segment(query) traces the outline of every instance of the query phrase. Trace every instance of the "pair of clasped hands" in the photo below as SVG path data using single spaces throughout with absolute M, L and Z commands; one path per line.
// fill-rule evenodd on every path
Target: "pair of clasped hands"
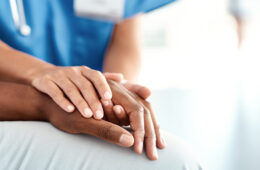
M 136 153 L 141 154 L 144 146 L 149 159 L 154 160 L 158 159 L 157 148 L 162 149 L 166 146 L 160 131 L 153 111 L 150 104 L 146 100 L 151 94 L 150 90 L 146 87 L 135 84 L 127 83 L 122 74 L 112 73 L 102 73 L 89 68 L 85 66 L 71 67 L 63 67 L 53 66 L 35 75 L 32 81 L 32 85 L 38 90 L 48 95 L 61 108 L 62 112 L 54 113 L 51 114 L 49 120 L 54 126 L 64 131 L 71 133 L 76 133 L 89 134 L 113 143 L 125 147 L 129 147 L 134 145 L 134 149 Z M 132 133 L 122 127 L 130 125 Z

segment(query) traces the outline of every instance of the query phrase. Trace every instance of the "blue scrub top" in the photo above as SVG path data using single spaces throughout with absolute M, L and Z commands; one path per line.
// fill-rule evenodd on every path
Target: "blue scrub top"
M 43 0 L 39 1 L 33 0 L 23 0 L 26 20 L 28 25 L 31 27 L 31 34 L 28 36 L 22 36 L 15 26 L 12 16 L 9 0 L 0 0 L 0 39 L 15 49 L 22 51 L 52 64 L 63 66 L 68 66 L 85 65 L 97 70 L 102 70 L 104 56 L 113 31 L 114 23 L 110 22 L 79 17 L 76 17 L 73 6 L 73 0 Z M 124 17 L 127 18 L 142 12 L 148 12 L 174 1 L 175 0 L 125 0 L 125 12 Z

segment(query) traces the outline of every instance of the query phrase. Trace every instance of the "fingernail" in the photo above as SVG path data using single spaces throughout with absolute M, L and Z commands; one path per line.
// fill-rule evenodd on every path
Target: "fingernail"
M 99 110 L 97 110 L 96 113 L 96 117 L 97 119 L 101 119 L 103 116 L 102 112 Z
M 124 79 L 120 82 L 124 84 L 128 82 L 126 81 L 128 80 Z
M 166 145 L 165 141 L 163 137 L 160 138 L 163 145 L 166 146 Z
M 104 98 L 107 99 L 111 99 L 112 98 L 112 94 L 111 93 L 107 91 L 106 93 L 105 91 Z
M 122 108 L 118 107 L 113 108 L 115 109 L 115 112 L 120 114 L 121 113 L 121 109 Z
M 123 74 L 120 73 L 118 74 L 122 80 L 124 78 Z
M 72 112 L 74 109 L 75 108 L 71 105 L 70 104 L 67 108 L 69 112 Z
M 158 153 L 156 148 L 154 146 L 153 150 L 153 154 L 152 152 L 153 155 L 153 158 L 158 159 Z
M 108 106 L 110 102 L 107 100 L 102 100 L 103 105 Z
M 143 144 L 144 143 L 140 142 L 137 147 L 138 153 L 142 153 L 143 148 Z
M 84 111 L 84 116 L 88 118 L 90 118 L 93 114 L 91 110 L 89 108 L 85 108 Z
M 133 143 L 133 137 L 130 136 L 125 134 L 122 134 L 119 139 L 120 144 L 121 144 L 125 146 L 131 146 Z

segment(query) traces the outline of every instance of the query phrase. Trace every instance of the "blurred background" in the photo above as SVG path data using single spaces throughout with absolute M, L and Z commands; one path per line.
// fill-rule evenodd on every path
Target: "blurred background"
M 212 170 L 260 170 L 260 164 L 260 117 L 260 12 L 260 0 L 180 0 L 179 1 L 145 16 L 143 20 L 143 35 L 142 39 L 143 51 L 143 64 L 139 82 L 151 88 L 153 93 L 150 99 L 156 111 L 162 128 L 182 138 L 190 144 L 198 154 L 205 169 Z

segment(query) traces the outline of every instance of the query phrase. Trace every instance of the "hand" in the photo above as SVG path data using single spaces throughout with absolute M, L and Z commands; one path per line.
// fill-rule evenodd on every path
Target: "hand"
M 61 130 L 69 133 L 78 134 L 86 134 L 94 136 L 112 143 L 125 147 L 129 147 L 133 145 L 134 141 L 133 135 L 123 128 L 110 122 L 108 122 L 104 120 L 97 120 L 92 118 L 86 119 L 82 117 L 78 111 L 74 111 L 73 113 L 67 113 L 65 112 L 54 104 L 49 98 L 45 96 L 44 102 L 42 99 L 41 102 L 41 109 L 45 116 L 47 120 L 48 121 L 57 128 Z M 43 105 L 45 106 L 43 109 Z
M 112 94 L 109 86 L 103 74 L 98 71 L 93 70 L 85 66 L 69 67 L 62 67 L 54 66 L 38 72 L 33 76 L 32 85 L 34 87 L 40 91 L 48 95 L 65 111 L 70 112 L 74 112 L 75 106 L 84 117 L 89 118 L 93 116 L 97 119 L 101 119 L 104 113 L 99 98 L 109 101 L 112 97 Z
M 103 108 L 105 108 L 106 112 L 105 119 L 109 121 L 122 126 L 123 125 L 128 125 L 129 120 L 127 115 L 124 109 L 121 105 L 114 105 L 111 100 L 102 100 Z M 129 83 L 125 80 L 123 74 L 119 73 L 111 73 L 107 72 L 103 74 L 105 76 L 107 80 L 113 80 L 120 83 L 128 90 L 136 94 L 140 97 L 145 100 L 146 99 L 151 95 L 151 91 L 149 88 L 137 84 Z
M 0 121 L 19 121 L 23 120 L 27 121 L 31 120 L 38 121 L 47 121 L 53 124 L 57 128 L 66 132 L 73 133 L 80 133 L 89 134 L 100 138 L 119 145 L 121 146 L 128 147 L 132 146 L 134 141 L 133 136 L 126 130 L 119 126 L 103 120 L 98 120 L 91 118 L 87 119 L 83 118 L 79 112 L 75 111 L 72 113 L 67 113 L 54 103 L 52 99 L 48 96 L 40 92 L 34 88 L 30 86 L 22 84 L 11 83 L 5 82 L 0 82 Z
M 142 99 L 137 95 L 133 93 L 128 90 L 121 84 L 111 80 L 108 80 L 108 83 L 113 93 L 112 102 L 117 105 L 121 105 L 124 109 L 126 113 L 129 120 L 119 119 L 118 121 L 126 125 L 130 124 L 131 129 L 133 130 L 134 140 L 134 148 L 137 153 L 142 153 L 143 147 L 143 142 L 145 142 L 147 155 L 150 159 L 155 160 L 158 158 L 156 146 L 161 149 L 165 148 L 165 143 L 162 137 L 156 120 L 155 115 L 149 102 Z M 111 107 L 103 107 L 107 116 L 109 112 L 110 114 L 113 110 Z M 108 116 L 108 120 L 111 121 L 110 119 Z
M 142 86 L 138 84 L 128 83 L 126 79 L 125 81 L 123 74 L 119 73 L 111 73 L 107 72 L 105 73 L 104 74 L 104 75 L 106 79 L 115 81 L 123 84 L 125 87 L 126 88 L 130 91 L 137 94 L 140 97 L 144 99 L 147 99 L 151 94 L 151 90 L 148 88 L 144 86 Z

